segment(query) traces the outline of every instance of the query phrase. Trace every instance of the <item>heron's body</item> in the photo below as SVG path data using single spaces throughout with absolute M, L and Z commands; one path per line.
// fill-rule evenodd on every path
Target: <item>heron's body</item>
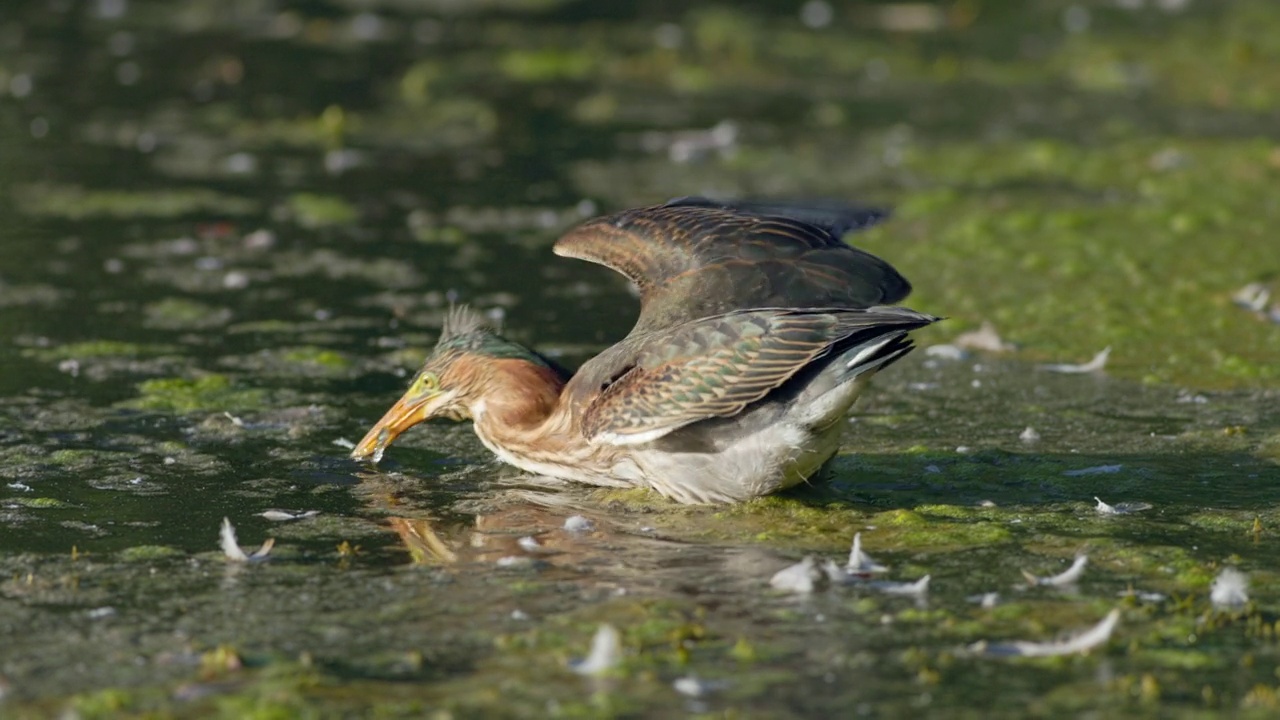
M 743 501 L 808 480 L 838 451 L 846 413 L 873 374 L 912 349 L 906 333 L 937 319 L 892 304 L 908 294 L 911 286 L 885 262 L 842 243 L 835 227 L 693 199 L 621 213 L 584 224 L 557 242 L 556 253 L 599 262 L 622 272 L 641 289 L 642 312 L 631 333 L 567 378 L 532 351 L 498 336 L 469 311 L 451 313 L 436 349 L 406 394 L 356 447 L 353 457 L 377 456 L 402 430 L 433 415 L 473 420 L 478 437 L 501 459 L 529 472 L 596 485 L 649 488 L 686 503 Z

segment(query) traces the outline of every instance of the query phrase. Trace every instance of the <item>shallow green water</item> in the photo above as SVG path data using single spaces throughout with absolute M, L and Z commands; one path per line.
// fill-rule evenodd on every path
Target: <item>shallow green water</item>
M 646 5 L 632 11 L 562 2 L 185 2 L 8 2 L 0 29 L 0 716 L 451 717 L 1220 715 L 1274 716 L 1279 702 L 1280 326 L 1232 301 L 1241 286 L 1260 281 L 1279 294 L 1280 12 L 1267 2 L 854 4 Z M 397 395 L 433 340 L 450 299 L 466 301 L 503 319 L 510 335 L 576 364 L 626 333 L 636 302 L 607 270 L 551 256 L 557 233 L 588 216 L 687 194 L 844 198 L 893 206 L 894 219 L 852 239 L 897 264 L 917 286 L 911 306 L 950 317 L 918 338 L 927 348 L 991 320 L 1017 350 L 947 361 L 919 351 L 886 373 L 857 409 L 830 483 L 732 508 L 682 508 L 646 494 L 544 489 L 497 465 L 466 426 L 421 427 L 399 441 L 376 472 L 349 462 L 337 441 L 357 439 Z M 923 600 L 856 585 L 799 596 L 769 588 L 772 573 L 808 555 L 842 559 L 855 532 L 895 582 L 932 576 Z M 1092 625 L 1117 607 L 1121 618 L 1110 641 L 1086 654 L 1044 659 L 978 657 L 966 648 L 980 641 L 1045 640 Z M 602 621 L 622 631 L 623 664 L 599 679 L 571 673 Z M 276 538 L 269 562 L 230 564 L 217 548 L 220 520 L 230 517 L 246 547 Z M 1210 581 L 1227 566 L 1248 574 L 1250 602 L 1224 611 L 1209 605 Z M 1021 571 L 1052 576 L 1082 552 L 1090 562 L 1075 588 L 1027 587 Z M 1056 375 L 1037 364 L 1085 360 L 1106 345 L 1114 348 L 1105 373 Z M 1115 517 L 1096 513 L 1094 497 L 1151 508 Z M 680 694 L 672 683 L 692 676 L 709 682 L 700 698 Z M 287 522 L 259 516 L 270 508 L 320 514 Z M 563 530 L 572 514 L 590 517 L 594 531 Z M 1001 601 L 989 609 L 972 599 L 993 591 Z

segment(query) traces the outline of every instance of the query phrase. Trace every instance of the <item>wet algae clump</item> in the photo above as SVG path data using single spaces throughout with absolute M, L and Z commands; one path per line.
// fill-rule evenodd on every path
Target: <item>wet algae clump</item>
M 982 148 L 943 145 L 908 153 L 905 162 L 948 188 L 914 194 L 901 207 L 893 231 L 872 231 L 869 246 L 885 251 L 880 236 L 890 241 L 904 265 L 939 268 L 945 274 L 919 287 L 922 300 L 955 310 L 959 317 L 984 318 L 1017 331 L 1012 337 L 1036 359 L 1067 356 L 1084 348 L 1115 347 L 1110 367 L 1117 374 L 1147 381 L 1211 385 L 1254 385 L 1277 380 L 1277 333 L 1232 306 L 1231 295 L 1273 262 L 1264 244 L 1250 240 L 1267 218 L 1264 188 L 1280 178 L 1280 167 L 1270 159 L 1275 144 L 1266 141 L 1123 137 L 1091 150 L 1056 142 L 1003 143 Z M 1152 167 L 1158 158 L 1175 152 L 1186 167 Z M 1038 196 L 1031 188 L 1053 186 L 1067 189 L 1050 197 Z M 1212 264 L 1195 247 L 1214 246 Z
M 0 35 L 0 228 L 0 507 L 0 717 L 644 717 L 1045 716 L 1274 717 L 1280 709 L 1280 375 L 1280 267 L 1276 255 L 1280 12 L 1272 2 L 809 3 L 592 9 L 555 0 L 237 5 L 197 3 L 16 3 Z M 636 302 L 606 271 L 552 257 L 553 238 L 584 218 L 690 195 L 840 199 L 893 209 L 890 220 L 847 239 L 893 262 L 914 284 L 911 306 L 946 317 L 857 404 L 826 479 L 739 506 L 682 507 L 644 490 L 553 487 L 500 466 L 467 426 L 415 427 L 374 469 L 347 461 L 351 441 L 386 409 L 435 342 L 449 303 L 469 302 L 511 333 L 574 367 L 626 333 Z M 229 561 L 218 542 L 224 516 L 249 550 L 275 538 L 266 561 Z M 938 349 L 987 321 L 1001 337 L 994 350 Z M 1111 634 L 1063 656 L 1026 656 L 1072 639 L 1112 617 Z M 1105 369 L 1061 375 L 1040 366 L 1084 361 L 1110 346 Z M 816 572 L 798 593 L 769 581 L 796 565 Z M 583 667 L 603 626 L 616 629 L 617 645 Z M 864 561 L 848 566 L 855 533 Z
M 137 343 L 109 340 L 98 340 L 70 343 L 58 346 L 25 349 L 23 354 L 48 362 L 69 359 L 90 359 L 144 356 L 176 352 L 176 346 Z
M 121 402 L 121 406 L 135 409 L 173 412 L 180 413 L 222 411 L 229 412 L 259 409 L 265 407 L 267 400 L 266 390 L 239 387 L 226 375 L 208 374 L 193 379 L 175 378 L 148 380 L 138 384 L 139 397 Z
M 290 197 L 288 201 L 289 212 L 300 225 L 309 228 L 319 228 L 353 223 L 358 217 L 357 211 L 345 200 L 339 197 L 324 196 L 308 193 L 299 193 Z
M 79 187 L 57 186 L 40 184 L 14 188 L 14 196 L 24 213 L 75 220 L 102 216 L 118 218 L 163 218 L 179 216 L 198 216 L 213 213 L 224 215 L 247 215 L 257 211 L 257 203 L 249 199 L 226 195 L 207 189 L 139 191 L 89 190 Z

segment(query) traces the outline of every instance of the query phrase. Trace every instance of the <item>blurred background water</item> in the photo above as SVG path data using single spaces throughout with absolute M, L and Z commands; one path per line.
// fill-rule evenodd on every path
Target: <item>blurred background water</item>
M 644 3 L 618 5 L 550 0 L 189 0 L 5 0 L 0 30 L 0 714 L 43 715 L 591 716 L 692 714 L 754 716 L 1274 713 L 1277 706 L 1275 526 L 1280 443 L 1276 226 L 1280 216 L 1280 9 L 1266 0 Z M 498 466 L 465 426 L 433 425 L 405 436 L 377 472 L 346 461 L 346 449 L 398 394 L 431 345 L 449 302 L 472 303 L 518 338 L 574 366 L 626 334 L 637 305 L 610 271 L 550 255 L 557 234 L 589 216 L 687 195 L 831 199 L 892 207 L 890 221 L 849 238 L 899 266 L 917 287 L 911 306 L 950 318 L 919 341 L 939 345 L 990 320 L 1011 346 L 954 360 L 918 352 L 885 375 L 855 415 L 832 483 L 732 510 L 675 508 L 647 496 L 569 491 L 532 496 L 518 473 Z M 840 557 L 856 530 L 898 581 L 933 575 L 927 602 L 845 587 L 802 600 L 768 589 L 771 574 L 809 552 Z M 1088 656 L 1036 661 L 975 659 L 962 650 L 979 639 L 1043 639 L 1093 622 L 1122 605 L 1118 639 Z M 623 630 L 624 664 L 603 680 L 582 680 L 567 669 L 602 621 Z M 1209 581 L 1227 565 L 1247 570 L 1254 600 L 1241 609 L 1212 609 Z M 1084 551 L 1091 568 L 1074 593 L 1021 588 L 1020 569 L 1056 573 Z M 249 545 L 277 537 L 270 563 L 225 563 L 216 538 L 225 515 Z M 1107 373 L 1059 376 L 1035 369 L 1039 362 L 1082 361 L 1111 345 Z M 1153 505 L 1137 515 L 1099 517 L 1092 497 Z M 966 598 L 997 589 L 1006 602 L 988 610 Z M 260 516 L 270 510 L 320 513 L 289 522 Z M 590 533 L 562 529 L 576 512 L 593 520 Z M 1143 600 L 1116 596 L 1133 586 L 1159 595 Z

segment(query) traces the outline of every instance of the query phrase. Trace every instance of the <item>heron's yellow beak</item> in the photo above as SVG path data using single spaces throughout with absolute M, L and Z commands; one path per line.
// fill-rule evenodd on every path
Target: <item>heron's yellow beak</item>
M 351 453 L 350 458 L 357 460 L 369 459 L 374 463 L 379 462 L 385 449 L 401 434 L 413 426 L 434 416 L 437 410 L 447 402 L 449 394 L 437 391 L 422 393 L 417 393 L 412 390 L 401 397 L 367 433 Z

